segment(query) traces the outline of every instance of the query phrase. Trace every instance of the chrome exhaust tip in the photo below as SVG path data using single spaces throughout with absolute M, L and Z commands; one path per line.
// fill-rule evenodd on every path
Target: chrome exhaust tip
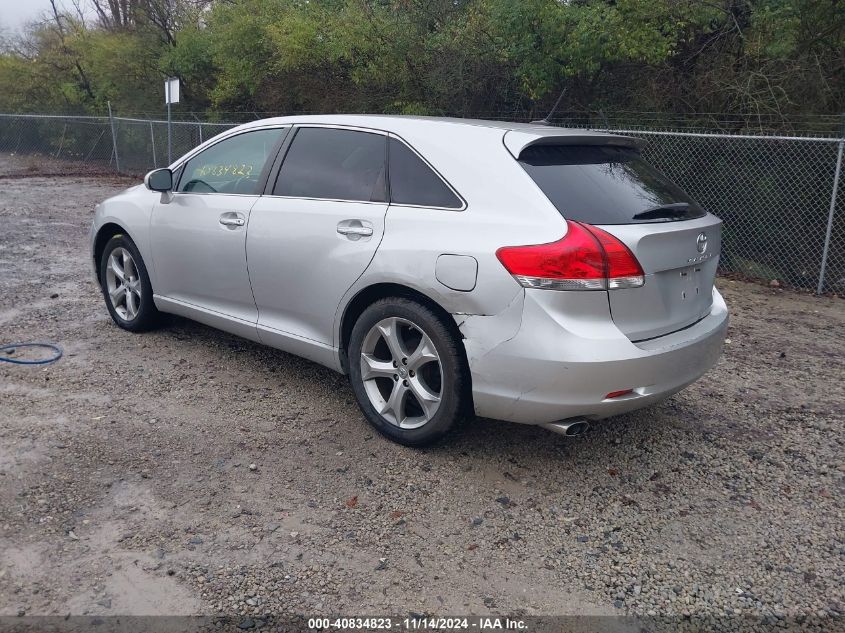
M 573 437 L 581 435 L 587 431 L 589 427 L 589 423 L 584 419 L 573 419 L 557 422 L 548 423 L 541 425 L 546 429 L 559 434 L 569 437 Z

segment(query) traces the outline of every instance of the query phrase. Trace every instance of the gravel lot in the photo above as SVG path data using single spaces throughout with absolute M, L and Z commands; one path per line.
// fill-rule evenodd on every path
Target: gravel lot
M 373 432 L 358 412 L 345 378 L 309 362 L 180 319 L 153 333 L 135 336 L 113 326 L 90 275 L 86 237 L 95 202 L 132 183 L 111 177 L 34 177 L 8 156 L 0 161 L 0 342 L 49 339 L 65 348 L 64 359 L 41 369 L 0 364 L 0 599 L 0 614 L 395 614 L 594 614 L 828 616 L 845 612 L 845 348 L 845 302 L 719 279 L 733 316 L 724 358 L 706 378 L 659 406 L 594 425 L 588 435 L 570 440 L 535 428 L 484 420 L 470 421 L 442 446 L 420 452 L 391 444 Z

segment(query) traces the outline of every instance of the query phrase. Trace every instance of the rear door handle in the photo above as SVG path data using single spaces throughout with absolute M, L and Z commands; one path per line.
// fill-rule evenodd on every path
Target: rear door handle
M 344 220 L 337 225 L 337 232 L 341 235 L 347 236 L 350 240 L 357 240 L 363 237 L 368 237 L 373 235 L 373 228 L 370 226 L 365 226 L 361 220 Z
M 337 228 L 337 232 L 344 235 L 371 236 L 373 233 L 373 229 L 368 227 L 341 226 Z
M 231 227 L 240 227 L 245 225 L 245 219 L 234 213 L 227 213 L 220 216 L 219 223 L 224 226 Z

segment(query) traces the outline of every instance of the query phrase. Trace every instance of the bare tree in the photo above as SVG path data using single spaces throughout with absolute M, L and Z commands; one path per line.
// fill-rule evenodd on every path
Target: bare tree
M 72 64 L 78 76 L 79 84 L 83 90 L 90 99 L 94 100 L 95 96 L 92 89 L 90 81 L 83 67 L 79 56 L 67 45 L 65 21 L 66 17 L 60 11 L 55 0 L 50 0 L 55 29 L 60 41 L 62 52 L 66 55 L 68 59 L 73 59 Z

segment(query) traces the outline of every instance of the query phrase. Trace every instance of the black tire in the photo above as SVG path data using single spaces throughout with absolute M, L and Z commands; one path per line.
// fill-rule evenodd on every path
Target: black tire
M 160 320 L 160 312 L 156 309 L 153 299 L 153 292 L 147 270 L 139 251 L 133 241 L 126 234 L 117 234 L 110 239 L 104 249 L 99 263 L 100 279 L 100 285 L 107 308 L 115 324 L 124 329 L 133 332 L 140 332 L 149 330 L 157 326 Z M 124 249 L 129 252 L 133 260 L 140 293 L 140 304 L 133 318 L 126 318 L 118 313 L 109 296 L 108 283 L 108 270 L 110 257 L 117 249 Z
M 430 308 L 415 300 L 399 297 L 390 297 L 375 302 L 360 315 L 352 330 L 348 352 L 350 381 L 357 401 L 366 418 L 381 434 L 398 443 L 414 447 L 424 446 L 440 440 L 465 417 L 469 401 L 469 373 L 459 340 L 442 317 Z M 430 419 L 417 428 L 401 428 L 380 414 L 373 404 L 366 390 L 362 376 L 361 353 L 365 340 L 376 325 L 392 316 L 410 323 L 429 338 L 439 358 L 438 374 L 440 379 L 439 405 Z M 389 390 L 391 382 L 387 378 L 385 388 Z M 413 397 L 410 407 L 417 402 Z

